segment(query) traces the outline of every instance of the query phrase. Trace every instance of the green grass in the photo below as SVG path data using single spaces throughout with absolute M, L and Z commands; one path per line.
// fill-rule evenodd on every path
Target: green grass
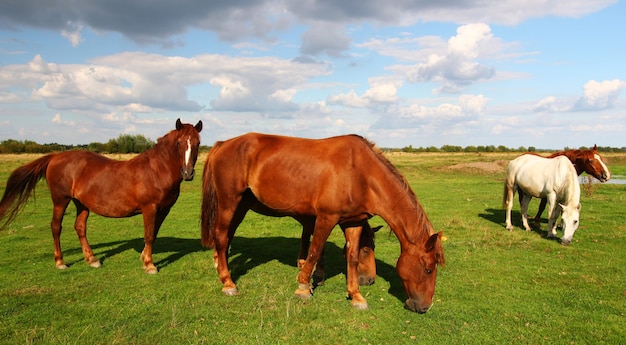
M 502 154 L 417 154 L 390 156 L 409 181 L 437 230 L 443 230 L 448 239 L 444 244 L 447 264 L 439 270 L 435 302 L 429 313 L 418 315 L 402 308 L 406 296 L 394 268 L 399 252 L 398 241 L 386 226 L 375 237 L 378 275 L 375 285 L 360 288 L 371 308 L 365 311 L 354 310 L 345 298 L 345 261 L 340 252 L 344 242 L 340 231 L 334 230 L 327 246 L 327 283 L 317 288 L 312 299 L 304 302 L 295 296 L 300 225 L 289 218 L 271 218 L 250 213 L 237 231 L 230 254 L 230 267 L 241 294 L 236 297 L 223 297 L 219 280 L 212 263 L 212 251 L 201 248 L 199 239 L 200 179 L 183 183 L 181 197 L 164 223 L 154 248 L 154 261 L 160 271 L 157 275 L 144 274 L 139 257 L 143 244 L 142 218 L 110 219 L 91 215 L 88 226 L 88 238 L 97 257 L 104 263 L 98 270 L 85 265 L 73 227 L 74 209 L 71 205 L 64 222 L 62 244 L 69 269 L 61 271 L 54 268 L 50 230 L 51 204 L 46 184 L 39 182 L 36 200 L 31 200 L 21 215 L 0 234 L 0 344 L 294 344 L 299 343 L 378 344 L 400 343 L 439 344 L 618 344 L 626 338 L 626 230 L 623 221 L 626 185 L 602 185 L 590 196 L 582 195 L 581 225 L 568 248 L 545 238 L 545 213 L 542 232 L 521 231 L 518 204 L 513 209 L 514 232 L 505 231 L 501 206 L 503 171 L 489 171 L 457 165 L 478 162 L 494 166 L 515 156 Z M 0 161 L 0 193 L 11 170 L 30 160 L 16 156 Z M 612 172 L 626 172 L 626 158 L 616 155 L 608 159 Z M 378 216 L 370 221 L 372 225 L 385 225 Z M 532 202 L 530 213 L 536 212 L 537 200 Z

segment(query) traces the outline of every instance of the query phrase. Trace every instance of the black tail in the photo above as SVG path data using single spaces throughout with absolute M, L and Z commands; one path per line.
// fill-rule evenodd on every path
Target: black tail
M 8 180 L 4 194 L 0 202 L 0 230 L 5 228 L 10 223 L 11 223 L 23 208 L 31 193 L 40 179 L 45 176 L 48 165 L 55 154 L 49 154 L 23 166 L 18 168 L 12 172 Z

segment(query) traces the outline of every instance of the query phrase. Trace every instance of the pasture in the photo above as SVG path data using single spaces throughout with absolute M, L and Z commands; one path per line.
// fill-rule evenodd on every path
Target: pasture
M 141 268 L 140 253 L 143 248 L 143 224 L 141 216 L 118 219 L 90 215 L 87 234 L 94 253 L 104 265 L 96 270 L 84 263 L 81 248 L 73 228 L 75 208 L 72 204 L 67 210 L 61 242 L 68 270 L 54 269 L 52 237 L 50 233 L 51 203 L 46 183 L 42 181 L 19 217 L 0 233 L 0 344 L 292 344 L 310 342 L 331 342 L 341 344 L 503 344 L 618 344 L 626 337 L 626 227 L 624 223 L 626 184 L 602 184 L 589 195 L 582 188 L 580 225 L 569 247 L 546 238 L 546 211 L 540 231 L 522 231 L 517 196 L 513 212 L 514 232 L 505 231 L 502 203 L 504 168 L 517 153 L 469 154 L 432 153 L 414 154 L 391 154 L 389 158 L 407 178 L 437 231 L 444 230 L 446 265 L 439 268 L 434 305 L 428 313 L 422 315 L 402 309 L 406 296 L 395 268 L 400 244 L 379 217 L 369 220 L 372 226 L 385 225 L 376 235 L 377 280 L 374 285 L 360 288 L 370 307 L 363 311 L 353 309 L 345 298 L 345 260 L 340 252 L 345 240 L 337 226 L 326 245 L 326 283 L 315 290 L 313 298 L 304 302 L 295 296 L 300 225 L 290 218 L 272 218 L 249 213 L 235 235 L 229 256 L 231 272 L 240 292 L 239 296 L 225 297 L 212 262 L 212 251 L 201 248 L 199 228 L 201 173 L 206 153 L 200 153 L 195 181 L 182 183 L 181 195 L 163 224 L 153 248 L 153 259 L 160 273 L 150 276 Z M 13 169 L 38 157 L 26 155 L 0 156 L 0 193 Z M 626 176 L 626 155 L 604 155 L 615 178 Z M 532 200 L 528 213 L 534 215 L 540 200 Z

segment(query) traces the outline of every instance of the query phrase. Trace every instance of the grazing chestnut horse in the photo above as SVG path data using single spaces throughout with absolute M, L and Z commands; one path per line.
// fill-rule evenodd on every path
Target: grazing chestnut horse
M 532 197 L 547 198 L 549 207 L 548 238 L 556 237 L 556 221 L 561 214 L 563 226 L 563 236 L 560 243 L 567 245 L 571 242 L 573 235 L 579 225 L 580 199 L 580 187 L 576 172 L 568 158 L 561 156 L 550 158 L 533 155 L 524 154 L 511 161 L 508 166 L 504 185 L 503 204 L 506 208 L 506 229 L 513 230 L 511 222 L 511 213 L 514 193 L 517 189 L 522 195 L 520 199 L 521 212 L 523 225 L 526 230 L 531 231 L 527 219 L 527 207 Z
M 612 175 L 597 150 L 597 145 L 594 145 L 593 149 L 584 150 L 578 149 L 565 150 L 554 153 L 547 157 L 552 158 L 559 156 L 565 156 L 572 162 L 578 175 L 580 175 L 584 172 L 592 176 L 601 182 L 607 182 Z M 534 219 L 535 227 L 539 228 L 541 214 L 542 214 L 546 206 L 547 198 L 542 198 L 536 215 Z
M 54 243 L 54 254 L 55 266 L 60 269 L 66 269 L 60 244 L 63 216 L 71 200 L 76 205 L 76 220 L 74 226 L 80 241 L 85 261 L 92 267 L 100 267 L 100 261 L 94 256 L 86 237 L 86 225 L 90 210 L 105 217 L 119 218 L 143 214 L 145 246 L 140 256 L 146 273 L 158 273 L 152 259 L 152 247 L 160 227 L 179 196 L 181 181 L 193 179 L 200 141 L 201 121 L 194 126 L 189 124 L 182 124 L 179 118 L 176 122 L 176 128 L 158 140 L 154 147 L 127 161 L 116 161 L 95 153 L 86 151 L 68 151 L 46 155 L 13 171 L 8 180 L 5 192 L 0 203 L 0 219 L 4 219 L 3 228 L 16 217 L 40 179 L 45 176 L 49 187 L 53 205 L 53 213 L 51 226 Z
M 376 272 L 374 233 L 379 230 L 382 226 L 371 228 L 366 219 L 362 223 L 363 226 L 359 240 L 358 261 L 358 275 L 359 285 L 371 285 L 375 282 Z M 301 241 L 297 264 L 299 269 L 302 269 L 307 256 L 311 237 L 313 234 L 315 223 L 315 217 L 307 216 L 296 216 L 292 217 L 303 226 Z M 324 251 L 322 251 L 320 258 L 316 265 L 313 274 L 314 282 L 318 285 L 323 285 L 325 277 L 325 258 Z M 275 211 L 257 201 L 249 208 L 255 212 L 266 216 L 279 217 L 286 216 Z M 349 244 L 348 240 L 343 250 L 345 257 Z M 342 230 L 345 236 L 345 229 L 343 226 Z
M 436 233 L 416 196 L 398 170 L 369 142 L 360 136 L 349 135 L 317 140 L 250 133 L 216 144 L 208 154 L 203 177 L 202 226 L 202 242 L 204 246 L 215 249 L 214 255 L 224 294 L 233 295 L 239 293 L 228 269 L 227 252 L 237 227 L 253 204 L 259 202 L 277 214 L 315 218 L 313 236 L 306 259 L 298 276 L 299 287 L 295 293 L 302 298 L 311 298 L 311 273 L 332 230 L 337 223 L 344 228 L 347 241 L 347 294 L 355 308 L 367 308 L 367 303 L 359 291 L 357 272 L 359 240 L 364 220 L 376 215 L 381 216 L 399 239 L 401 251 L 396 267 L 408 297 L 405 306 L 412 311 L 424 313 L 431 307 L 435 288 L 437 265 L 445 263 L 440 231 Z

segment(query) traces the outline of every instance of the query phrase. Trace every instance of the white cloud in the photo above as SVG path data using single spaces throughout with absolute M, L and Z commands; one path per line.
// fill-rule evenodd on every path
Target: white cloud
M 586 83 L 583 88 L 583 95 L 576 103 L 573 108 L 573 110 L 600 110 L 610 108 L 612 108 L 617 100 L 622 89 L 626 88 L 626 82 L 616 79 L 612 80 L 608 80 L 600 82 L 593 80 Z
M 71 121 L 63 120 L 60 113 L 58 113 L 54 115 L 51 121 L 56 124 L 60 125 L 69 126 L 75 126 L 75 122 Z
M 438 129 L 444 131 L 451 130 L 451 126 L 455 126 L 460 128 L 471 123 L 483 115 L 488 99 L 481 95 L 460 95 L 456 103 L 444 102 L 432 107 L 416 104 L 402 105 L 397 107 L 393 107 L 384 114 L 381 117 L 377 122 L 372 125 L 372 128 L 381 129 L 412 128 L 428 127 L 432 130 Z
M 622 89 L 626 89 L 626 82 L 617 79 L 599 82 L 592 79 L 583 86 L 583 95 L 574 102 L 566 100 L 560 100 L 553 96 L 549 96 L 542 99 L 530 108 L 532 111 L 541 112 L 558 112 L 581 111 L 598 111 L 613 108 L 619 97 Z
M 407 71 L 406 79 L 411 83 L 426 82 L 434 82 L 442 85 L 433 91 L 437 93 L 456 93 L 471 84 L 479 80 L 492 78 L 495 74 L 495 68 L 478 62 L 484 47 L 489 45 L 493 40 L 493 35 L 489 26 L 485 24 L 470 24 L 461 26 L 457 30 L 457 35 L 449 38 L 446 52 L 438 54 L 431 54 L 426 62 L 419 63 Z

